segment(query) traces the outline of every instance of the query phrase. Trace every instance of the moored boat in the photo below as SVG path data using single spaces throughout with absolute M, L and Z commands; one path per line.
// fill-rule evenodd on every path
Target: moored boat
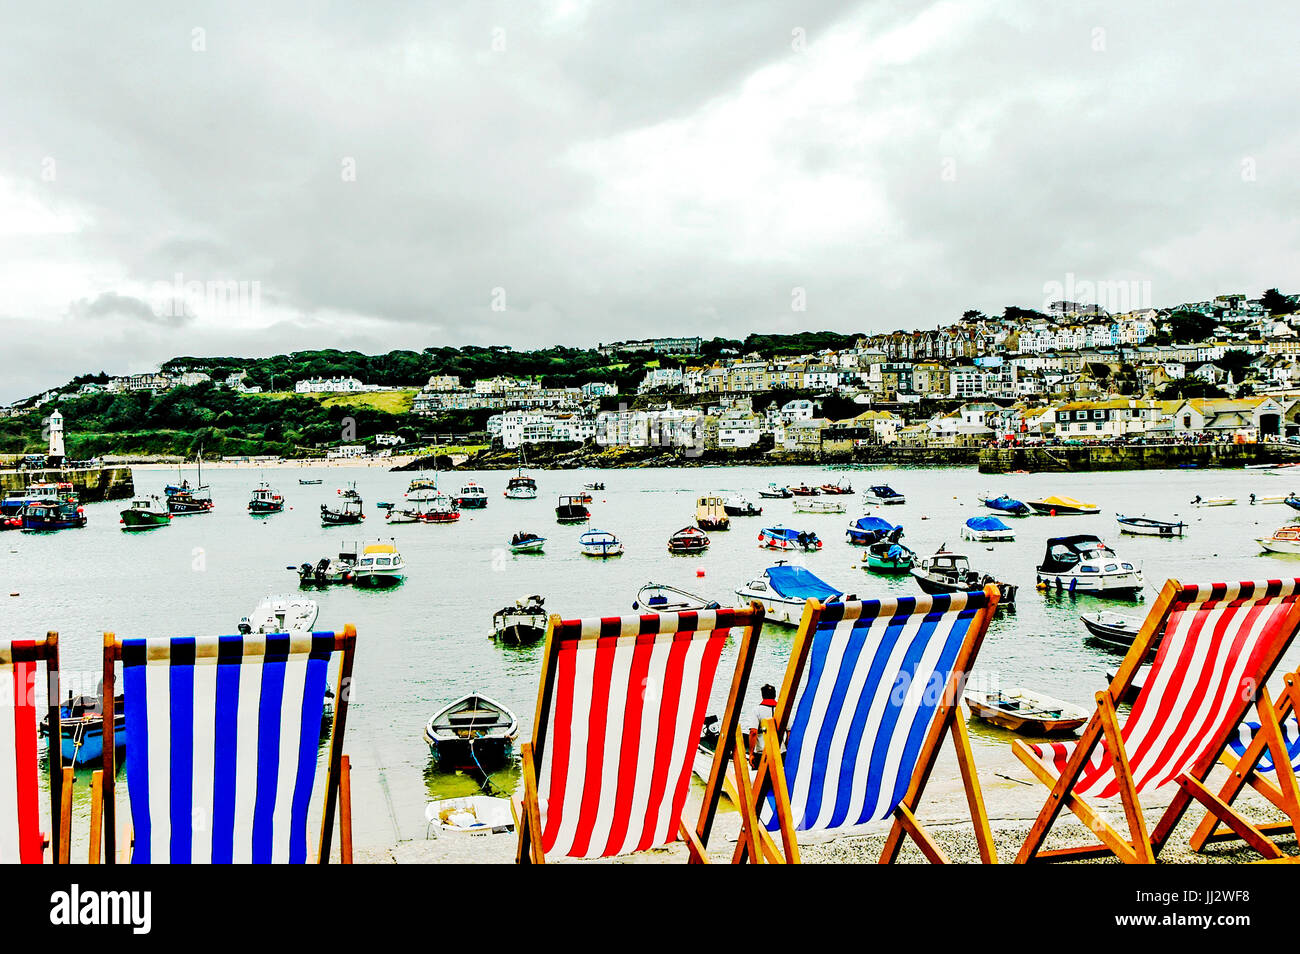
M 358 586 L 368 587 L 372 586 L 381 587 L 399 584 L 405 579 L 406 565 L 394 542 L 377 542 L 365 546 L 352 572 L 353 583 Z
M 423 501 L 420 522 L 427 523 L 449 523 L 459 521 L 461 514 L 455 502 L 448 494 L 437 493 Z
M 777 526 L 760 530 L 758 537 L 759 547 L 776 550 L 809 552 L 822 549 L 823 544 L 814 531 L 805 531 Z
M 578 496 L 568 495 L 559 497 L 555 512 L 557 522 L 562 524 L 567 523 L 578 523 L 585 522 L 590 519 L 590 511 Z
M 539 595 L 530 595 L 500 609 L 493 614 L 494 638 L 509 645 L 526 645 L 536 642 L 545 636 L 548 616 L 544 606 L 544 598 Z
M 701 553 L 708 549 L 710 542 L 709 537 L 699 527 L 684 527 L 669 538 L 667 546 L 669 552 L 675 554 L 690 554 Z
M 488 501 L 488 495 L 485 489 L 473 481 L 469 481 L 460 490 L 458 494 L 453 498 L 457 508 L 462 510 L 469 509 L 481 509 L 486 508 Z
M 903 527 L 899 526 L 882 539 L 868 545 L 862 558 L 867 570 L 887 574 L 903 574 L 910 573 L 916 561 L 916 553 L 900 542 L 903 535 Z
M 1249 495 L 1249 503 L 1252 505 L 1263 505 L 1284 504 L 1291 495 L 1287 494 L 1265 495 L 1257 495 L 1253 493 Z
M 1123 654 L 1127 653 L 1140 630 L 1143 619 L 1109 611 L 1102 611 L 1082 614 L 1078 617 L 1089 634 L 1089 638 L 1104 645 L 1110 650 Z M 1153 658 L 1163 636 L 1163 632 L 1156 635 L 1151 644 L 1148 655 Z
M 356 544 L 342 544 L 337 558 L 323 557 L 315 563 L 303 562 L 297 569 L 300 586 L 327 586 L 351 583 L 353 571 L 358 558 L 358 548 Z
M 851 484 L 842 477 L 836 483 L 832 484 L 829 483 L 821 485 L 820 489 L 823 494 L 832 495 L 853 495 L 855 492 Z
M 1279 527 L 1269 537 L 1257 538 L 1256 542 L 1267 552 L 1277 554 L 1300 554 L 1300 524 L 1293 524 Z
M 1215 496 L 1207 498 L 1202 498 L 1199 494 L 1190 502 L 1192 506 L 1203 507 L 1210 507 L 1231 506 L 1236 504 L 1236 498 L 1225 496 Z M 1288 502 L 1285 498 L 1283 502 Z
M 961 534 L 963 539 L 981 542 L 1014 541 L 1014 529 L 1005 523 L 996 515 L 984 515 L 968 518 L 962 527 Z
M 39 483 L 31 486 L 19 505 L 16 517 L 8 517 L 9 528 L 19 528 L 25 532 L 45 532 L 86 527 L 87 518 L 70 483 Z M 12 505 L 13 497 L 6 502 L 7 508 Z
M 70 694 L 60 705 L 60 747 L 62 759 L 66 764 L 77 766 L 97 765 L 103 757 L 103 698 L 97 695 L 74 695 Z M 124 700 L 120 694 L 115 697 L 114 738 L 115 751 L 123 751 L 126 742 Z M 48 737 L 50 727 L 48 712 L 40 722 L 39 731 L 42 737 Z
M 424 737 L 434 758 L 443 768 L 480 768 L 488 764 L 501 764 L 509 758 L 519 725 L 511 710 L 481 693 L 468 694 L 439 709 L 426 723 Z
M 1009 606 L 1014 605 L 1017 589 L 1016 585 L 1002 582 L 991 575 L 974 570 L 970 566 L 969 560 L 965 555 L 941 549 L 931 556 L 922 559 L 910 572 L 922 590 L 930 594 L 965 592 L 982 589 L 991 584 L 997 587 L 1000 597 L 1000 605 Z
M 1187 526 L 1184 522 L 1167 521 L 1143 516 L 1136 517 L 1117 514 L 1116 519 L 1121 533 L 1132 535 L 1142 535 L 1172 538 L 1183 536 Z
M 763 571 L 762 577 L 752 580 L 735 591 L 742 606 L 756 600 L 765 607 L 767 621 L 796 625 L 801 618 L 807 599 L 812 598 L 824 603 L 852 599 L 805 568 L 781 561 Z
M 518 531 L 511 538 L 510 546 L 511 552 L 516 554 L 531 553 L 539 553 L 543 551 L 546 539 L 530 531 Z
M 788 489 L 792 496 L 817 496 L 821 493 L 818 488 L 809 486 L 802 483 L 796 486 L 790 486 Z
M 1284 503 L 1294 509 L 1300 510 L 1300 498 L 1293 494 L 1291 494 L 1285 498 Z
M 906 497 L 886 484 L 872 485 L 864 494 L 864 498 L 867 502 L 879 505 L 898 505 L 905 504 Z
M 1093 515 L 1099 513 L 1099 508 L 1094 503 L 1088 503 L 1066 496 L 1053 495 L 1036 501 L 1028 501 L 1027 504 L 1036 514 L 1050 516 L 1079 515 Z
M 724 500 L 724 512 L 729 516 L 761 516 L 762 508 L 756 506 L 749 500 L 742 495 L 734 495 Z
M 720 608 L 720 603 L 667 584 L 649 582 L 640 588 L 632 605 L 633 610 L 642 609 L 658 613 L 707 610 Z
M 536 481 L 524 472 L 524 455 L 522 444 L 519 449 L 518 462 L 516 474 L 509 478 L 504 495 L 507 499 L 522 500 L 528 500 L 535 499 L 539 493 Z
M 318 605 L 314 600 L 301 596 L 270 595 L 263 599 L 248 616 L 243 617 L 238 626 L 238 632 L 243 635 L 265 635 L 283 633 L 298 636 L 311 634 L 319 612 Z
M 275 513 L 283 511 L 285 504 L 283 496 L 269 486 L 265 481 L 261 481 L 253 491 L 247 508 L 251 515 L 261 515 Z
M 594 528 L 586 531 L 579 537 L 579 545 L 584 556 L 599 558 L 606 558 L 620 556 L 624 553 L 623 543 L 612 533 Z
M 774 499 L 786 499 L 793 496 L 792 492 L 786 487 L 777 485 L 776 483 L 769 483 L 768 489 L 759 491 L 759 496 L 763 498 Z
M 716 496 L 702 496 L 697 499 L 697 505 L 695 515 L 695 520 L 698 527 L 703 530 L 724 531 L 729 529 L 730 519 L 726 512 L 723 498 Z
M 979 500 L 985 507 L 1006 515 L 1015 516 L 1027 516 L 1033 513 L 1033 509 L 1023 502 L 1004 494 L 997 497 L 980 496 Z
M 1017 733 L 1039 736 L 1055 735 L 1073 732 L 1086 722 L 1090 714 L 1085 709 L 1024 688 L 1012 687 L 1005 690 L 991 691 L 967 690 L 964 695 L 965 702 L 975 716 L 990 723 Z
M 583 489 L 589 491 L 604 491 L 606 488 L 604 481 L 594 481 L 583 484 Z
M 322 479 L 310 479 L 298 478 L 298 484 L 303 486 L 314 485 L 320 485 L 324 482 Z
M 339 500 L 337 506 L 332 508 L 324 504 L 320 505 L 320 517 L 322 526 L 352 525 L 361 523 L 365 518 L 363 510 L 363 501 L 354 486 L 338 491 Z
M 813 514 L 841 514 L 846 512 L 846 504 L 840 500 L 833 500 L 802 498 L 798 498 L 794 501 L 793 508 L 795 512 Z
M 1111 548 L 1094 535 L 1082 534 L 1047 539 L 1045 554 L 1037 569 L 1037 582 L 1040 588 L 1103 596 L 1133 598 L 1143 589 L 1144 583 L 1140 568 L 1133 563 L 1121 560 Z
M 120 522 L 124 531 L 134 531 L 152 529 L 170 525 L 171 514 L 164 502 L 156 496 L 134 498 L 130 507 L 120 511 Z
M 202 454 L 196 456 L 197 464 L 197 485 L 191 486 L 187 479 L 182 479 L 179 485 L 170 485 L 165 488 L 166 505 L 169 512 L 174 515 L 190 515 L 210 512 L 214 506 L 209 487 L 202 482 Z
M 878 542 L 899 528 L 881 518 L 873 516 L 863 516 L 850 524 L 846 533 L 848 543 L 858 546 L 866 546 Z

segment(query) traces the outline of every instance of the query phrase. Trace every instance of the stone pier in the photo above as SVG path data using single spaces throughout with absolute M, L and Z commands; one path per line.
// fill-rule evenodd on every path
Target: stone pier
M 106 466 L 106 467 L 30 470 L 0 470 L 0 490 L 6 496 L 21 494 L 31 483 L 63 481 L 72 483 L 81 502 L 89 503 L 130 498 L 134 495 L 132 471 L 129 466 Z

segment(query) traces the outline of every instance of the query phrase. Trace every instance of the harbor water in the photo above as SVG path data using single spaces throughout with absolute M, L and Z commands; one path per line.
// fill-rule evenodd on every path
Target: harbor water
M 337 554 L 345 541 L 395 540 L 407 563 L 407 581 L 388 591 L 340 587 L 312 591 L 321 608 L 317 629 L 358 627 L 356 667 L 345 750 L 354 764 L 354 834 L 358 845 L 385 845 L 426 835 L 425 804 L 432 798 L 477 792 L 479 778 L 437 771 L 422 736 L 425 721 L 439 706 L 470 691 L 481 691 L 516 710 L 524 738 L 533 721 L 542 646 L 503 647 L 492 640 L 492 612 L 532 593 L 545 597 L 547 610 L 565 616 L 630 614 L 639 587 L 650 581 L 668 583 L 734 606 L 735 590 L 782 557 L 805 566 L 836 587 L 861 597 L 919 594 L 915 580 L 864 573 L 860 549 L 846 543 L 844 528 L 869 513 L 905 526 L 905 541 L 922 557 L 943 546 L 967 554 L 973 568 L 1020 586 L 1016 609 L 993 620 L 976 669 L 976 677 L 1005 686 L 1024 686 L 1086 707 L 1120 657 L 1087 639 L 1078 614 L 1107 608 L 1140 616 L 1166 578 L 1199 583 L 1300 575 L 1300 558 L 1261 555 L 1255 540 L 1298 516 L 1287 505 L 1248 505 L 1249 495 L 1288 494 L 1300 479 L 1281 472 L 1192 470 L 981 476 L 973 469 L 827 469 L 764 467 L 532 472 L 541 489 L 535 501 L 506 500 L 502 494 L 510 472 L 440 474 L 440 487 L 453 494 L 470 479 L 487 487 L 490 505 L 447 525 L 385 525 L 378 501 L 400 502 L 411 475 L 361 468 L 214 469 L 204 473 L 217 505 L 211 513 L 175 518 L 168 527 L 134 534 L 119 530 L 121 502 L 87 504 L 88 527 L 51 534 L 0 533 L 0 638 L 36 638 L 58 630 L 66 686 L 94 692 L 102 660 L 102 634 L 165 636 L 229 633 L 267 594 L 297 591 L 296 565 Z M 1094 532 L 1145 572 L 1145 603 L 1036 592 L 1035 571 L 1048 536 Z M 1024 500 L 1062 494 L 1100 505 L 1099 516 L 1005 518 L 1016 530 L 1015 542 L 964 542 L 959 533 L 966 518 L 987 513 L 976 497 L 1005 494 Z M 693 522 L 696 496 L 741 493 L 763 507 L 762 517 L 737 517 L 702 555 L 669 556 L 668 536 Z M 816 485 L 851 480 L 855 495 L 826 498 L 847 504 L 843 515 L 796 514 L 792 500 L 759 499 L 767 483 Z M 763 682 L 779 683 L 794 630 L 772 625 L 763 632 L 746 712 Z M 758 529 L 777 524 L 818 533 L 826 547 L 809 555 L 777 554 L 757 547 Z M 365 502 L 366 522 L 355 528 L 321 528 L 319 509 L 354 479 Z M 1184 520 L 1189 526 L 1183 539 L 1120 536 L 1115 513 Z M 555 500 L 596 479 L 608 488 L 594 492 L 590 525 L 556 525 Z M 601 561 L 581 554 L 577 538 L 590 527 L 610 531 L 624 542 L 625 555 Z M 245 511 L 250 492 L 263 477 L 286 497 L 289 507 L 280 514 L 254 518 Z M 862 493 L 872 483 L 888 483 L 908 498 L 902 506 L 869 507 Z M 547 537 L 544 554 L 511 555 L 508 541 L 520 529 Z M 160 494 L 175 471 L 136 468 L 136 492 Z M 1008 734 L 971 723 L 976 747 L 1007 746 Z M 1236 496 L 1236 506 L 1197 509 L 1189 503 L 1196 497 Z M 513 789 L 516 775 L 508 768 L 490 778 L 497 792 Z M 720 685 L 712 709 L 720 714 L 726 686 Z M 1295 648 L 1285 662 L 1296 668 Z

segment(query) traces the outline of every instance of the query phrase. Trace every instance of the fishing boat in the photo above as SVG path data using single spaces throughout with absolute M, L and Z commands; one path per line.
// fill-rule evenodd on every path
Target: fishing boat
M 0 502 L 0 530 L 13 529 L 21 529 L 23 525 L 22 513 L 29 504 L 40 503 L 68 503 L 72 505 L 69 512 L 73 514 L 77 512 L 78 499 L 72 484 L 67 482 L 34 482 L 19 494 L 3 498 Z
M 322 526 L 352 525 L 361 523 L 365 518 L 363 510 L 363 501 L 354 486 L 338 491 L 339 501 L 337 506 L 332 508 L 324 504 L 320 505 L 320 517 Z
M 1015 533 L 1014 529 L 1005 523 L 997 515 L 985 515 L 968 518 L 962 527 L 961 534 L 963 539 L 982 542 L 1013 541 Z
M 165 503 L 156 496 L 134 498 L 130 507 L 120 511 L 120 522 L 124 531 L 135 531 L 151 529 L 170 525 L 171 515 Z
M 1270 553 L 1281 554 L 1300 554 L 1300 524 L 1291 524 L 1276 529 L 1271 536 L 1263 538 L 1257 538 L 1257 542 L 1262 549 Z
M 922 590 L 930 594 L 965 592 L 982 589 L 987 585 L 991 584 L 997 587 L 1000 595 L 1000 605 L 1010 606 L 1015 603 L 1017 585 L 1001 582 L 991 575 L 974 570 L 970 566 L 969 560 L 965 555 L 941 549 L 931 556 L 922 559 L 919 564 L 911 569 L 911 573 Z
M 1144 583 L 1140 568 L 1134 564 L 1120 559 L 1111 548 L 1094 535 L 1082 534 L 1047 539 L 1045 554 L 1037 570 L 1038 588 L 1131 599 L 1142 591 Z
M 606 558 L 620 556 L 624 551 L 622 543 L 614 534 L 596 529 L 590 529 L 582 534 L 579 539 L 579 545 L 584 556 L 599 558 Z
M 1058 735 L 1074 732 L 1088 720 L 1090 713 L 1082 708 L 1024 688 L 1013 687 L 1003 691 L 980 691 L 969 689 L 964 694 L 965 702 L 977 718 L 1019 734 L 1038 736 Z
M 191 486 L 187 479 L 182 479 L 178 485 L 168 485 L 165 489 L 166 504 L 169 512 L 174 515 L 190 515 L 210 512 L 214 506 L 209 487 L 202 482 L 202 458 L 200 454 L 196 456 L 197 468 L 197 485 Z
M 1053 516 L 1072 515 L 1091 515 L 1099 513 L 1099 509 L 1095 504 L 1083 502 L 1071 497 L 1054 495 L 1035 501 L 1027 501 L 1028 506 L 1039 515 Z
M 899 528 L 881 518 L 872 516 L 864 516 L 853 522 L 847 529 L 847 543 L 858 546 L 866 546 L 878 542 Z
M 795 512 L 814 514 L 841 514 L 846 512 L 846 504 L 840 500 L 831 500 L 804 498 L 798 498 L 794 500 L 793 508 Z
M 1236 498 L 1225 496 L 1217 496 L 1205 498 L 1198 495 L 1190 502 L 1192 506 L 1203 507 L 1212 507 L 1231 506 L 1236 504 Z
M 761 516 L 763 508 L 755 506 L 752 502 L 742 495 L 734 495 L 724 500 L 724 512 L 730 517 L 745 516 Z
M 1267 505 L 1284 504 L 1291 495 L 1287 494 L 1263 495 L 1257 495 L 1253 493 L 1249 497 L 1249 501 L 1250 505 Z
M 500 609 L 493 614 L 494 638 L 509 645 L 527 645 L 536 642 L 545 636 L 548 618 L 544 605 L 544 598 L 539 595 L 530 595 Z
M 532 477 L 525 474 L 524 469 L 524 455 L 522 444 L 519 449 L 518 464 L 516 474 L 508 479 L 507 485 L 504 495 L 507 499 L 522 500 L 536 499 L 538 492 L 537 483 Z
M 320 485 L 324 482 L 322 479 L 308 479 L 298 478 L 298 484 L 303 486 L 316 485 Z
M 696 527 L 684 527 L 669 538 L 667 546 L 669 554 L 695 554 L 704 552 L 710 546 L 710 539 L 702 530 Z
M 516 717 L 509 709 L 481 693 L 470 693 L 439 709 L 426 723 L 424 737 L 434 758 L 444 768 L 482 768 L 489 764 L 502 764 L 508 760 L 519 728 Z
M 427 502 L 439 494 L 435 470 L 435 478 L 416 478 L 410 481 L 404 496 L 408 501 L 417 502 Z
M 641 609 L 658 613 L 707 610 L 720 608 L 720 603 L 667 584 L 650 582 L 640 588 L 632 605 L 633 611 Z
M 1004 494 L 997 497 L 982 496 L 978 499 L 985 507 L 1006 515 L 1015 516 L 1027 516 L 1033 513 L 1033 508 L 1021 501 Z
M 284 498 L 263 480 L 254 490 L 247 506 L 248 511 L 253 515 L 264 515 L 283 511 L 285 504 Z
M 776 550 L 810 552 L 822 549 L 823 544 L 814 531 L 805 531 L 777 526 L 760 530 L 758 537 L 759 547 Z
M 905 504 L 906 500 L 905 495 L 899 493 L 888 485 L 882 484 L 870 486 L 864 495 L 864 499 L 869 503 L 880 505 L 898 505 Z
M 555 511 L 557 524 L 580 523 L 588 521 L 591 515 L 586 505 L 577 497 L 570 495 L 559 497 Z
M 358 586 L 373 587 L 393 586 L 404 581 L 406 566 L 402 556 L 393 542 L 386 543 L 378 542 L 365 545 L 353 570 L 353 583 Z
M 545 538 L 529 531 L 518 531 L 511 537 L 510 548 L 511 552 L 516 554 L 533 553 L 541 553 L 546 542 Z
M 442 830 L 453 832 L 506 832 L 514 829 L 514 817 L 509 798 L 481 795 L 474 795 L 435 800 L 426 806 L 425 814 L 429 822 Z
M 821 493 L 829 495 L 853 495 L 855 492 L 851 484 L 842 477 L 840 480 L 833 484 L 824 484 L 820 486 Z
M 386 507 L 380 504 L 381 508 L 385 509 L 385 523 L 397 524 L 430 522 L 428 518 L 428 502 L 422 498 L 412 500 L 409 497 L 403 506 L 397 506 L 391 503 Z
M 1124 534 L 1153 536 L 1170 538 L 1183 536 L 1187 526 L 1184 522 L 1167 521 L 1143 516 L 1136 517 L 1117 514 L 1116 518 L 1120 532 Z
M 272 595 L 263 599 L 248 616 L 243 617 L 238 624 L 238 632 L 243 635 L 263 635 L 286 633 L 296 636 L 311 635 L 319 612 L 317 603 L 313 600 L 299 596 Z
M 485 489 L 473 481 L 469 481 L 461 488 L 459 494 L 453 499 L 456 505 L 460 510 L 471 509 L 481 509 L 486 508 L 488 501 L 488 495 Z
M 80 767 L 100 764 L 103 754 L 103 698 L 98 695 L 73 695 L 70 691 L 67 698 L 60 706 L 60 746 L 63 763 Z M 126 740 L 124 702 L 122 695 L 116 695 L 114 711 L 114 749 L 119 752 L 124 749 Z M 39 728 L 41 737 L 49 737 L 49 714 L 45 714 Z
M 916 561 L 916 553 L 900 542 L 903 528 L 899 527 L 885 538 L 869 545 L 861 558 L 867 570 L 885 574 L 897 575 L 910 573 Z
M 87 519 L 84 509 L 74 500 L 50 498 L 29 502 L 23 508 L 19 517 L 22 532 L 47 532 L 86 527 Z
M 797 486 L 791 486 L 788 488 L 792 496 L 818 496 L 821 492 L 815 487 L 811 487 L 802 483 Z
M 462 517 L 460 511 L 452 497 L 443 493 L 437 493 L 423 501 L 420 522 L 427 523 L 442 524 L 456 522 Z
M 721 531 L 729 530 L 730 519 L 726 512 L 723 498 L 716 496 L 704 496 L 698 498 L 695 516 L 697 526 L 702 530 Z
M 358 546 L 354 544 L 343 544 L 337 558 L 323 557 L 315 563 L 303 562 L 297 569 L 300 586 L 327 586 L 351 583 L 355 566 L 358 560 Z
M 760 490 L 758 495 L 762 498 L 775 499 L 786 499 L 793 496 L 792 492 L 786 487 L 777 485 L 776 483 L 769 483 L 767 490 Z
M 762 577 L 752 580 L 734 591 L 743 607 L 756 600 L 765 607 L 766 621 L 797 625 L 802 617 L 806 602 L 810 597 L 824 603 L 852 599 L 804 567 L 788 565 L 784 560 L 764 570 Z

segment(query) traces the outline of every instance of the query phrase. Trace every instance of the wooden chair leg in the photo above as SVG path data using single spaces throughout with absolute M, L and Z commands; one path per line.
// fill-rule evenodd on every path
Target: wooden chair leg
M 957 755 L 958 764 L 964 787 L 982 863 L 987 864 L 997 864 L 997 856 L 988 815 L 975 765 L 964 714 L 960 707 L 955 707 L 952 729 L 952 736 Z
M 350 756 L 342 755 L 340 761 L 339 810 L 340 840 L 340 856 L 342 864 L 352 864 L 353 860 L 352 818 L 351 807 L 350 776 Z
M 1243 840 L 1267 859 L 1282 858 L 1283 853 L 1267 836 L 1210 791 L 1199 781 L 1188 776 L 1181 776 L 1178 780 L 1179 785 L 1192 797 Z
M 72 800 L 74 781 L 74 768 L 69 765 L 62 768 L 62 782 L 60 796 L 60 825 L 58 849 L 55 861 L 59 864 L 70 864 L 70 856 Z
M 103 770 L 96 770 L 92 773 L 91 796 L 91 813 L 89 831 L 89 847 L 88 864 L 100 864 L 103 816 Z
M 521 746 L 521 755 L 524 790 L 523 819 L 516 818 L 518 841 L 516 856 L 517 863 L 545 863 L 545 857 L 542 841 L 537 781 L 531 742 Z
M 1155 858 L 1135 786 L 1113 703 L 1108 692 L 1098 692 L 1095 697 L 1102 725 L 1103 734 L 1108 744 L 1114 772 L 1118 782 L 1121 800 L 1129 829 L 1135 860 L 1142 863 L 1154 864 Z

